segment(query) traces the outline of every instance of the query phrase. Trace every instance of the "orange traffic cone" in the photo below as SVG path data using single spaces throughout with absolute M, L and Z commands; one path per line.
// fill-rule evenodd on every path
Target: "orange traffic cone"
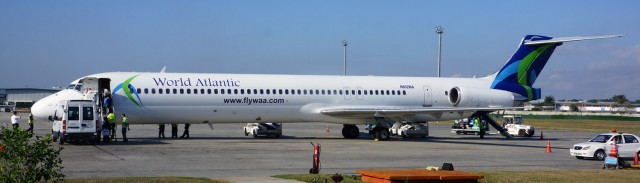
M 327 126 L 326 129 L 326 133 L 329 133 L 330 131 L 329 126 Z
M 637 152 L 635 155 L 634 161 L 634 165 L 639 165 L 639 161 L 638 163 L 639 159 L 638 154 Z
M 543 132 L 542 130 L 540 136 L 539 140 L 543 140 L 544 139 L 543 136 Z
M 549 139 L 547 145 L 546 149 L 546 153 L 552 153 L 550 145 L 550 141 Z
M 618 151 L 616 146 L 618 146 L 615 143 L 615 137 L 614 139 L 614 143 L 613 143 L 610 151 L 609 154 L 610 157 L 614 157 L 614 158 L 618 157 Z

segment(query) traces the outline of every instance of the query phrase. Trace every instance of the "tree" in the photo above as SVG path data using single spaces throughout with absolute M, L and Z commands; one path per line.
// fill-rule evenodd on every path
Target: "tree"
M 32 133 L 22 129 L 11 130 L 7 128 L 3 128 L 0 132 L 0 146 L 4 147 L 0 152 L 0 182 L 37 182 L 58 181 L 65 177 L 61 172 L 62 166 L 62 159 L 59 157 L 62 147 L 52 147 L 53 139 L 49 133 L 45 137 L 39 136 L 33 137 Z
M 621 105 L 624 104 L 628 103 L 629 101 L 626 97 L 625 95 L 615 95 L 610 99 L 617 104 Z
M 549 95 L 550 96 L 545 96 L 543 104 L 546 106 L 550 106 L 555 105 L 555 98 L 553 96 Z

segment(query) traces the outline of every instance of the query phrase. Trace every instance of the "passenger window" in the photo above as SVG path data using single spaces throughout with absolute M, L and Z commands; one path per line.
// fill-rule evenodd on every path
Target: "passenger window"
M 247 89 L 247 94 L 252 94 L 251 89 Z
M 202 90 L 201 88 L 200 93 L 203 94 L 205 93 L 203 88 Z
M 390 95 L 390 94 L 389 90 L 386 90 L 386 95 Z
M 218 94 L 218 89 L 214 89 L 214 94 Z
M 68 112 L 68 120 L 79 120 L 79 107 L 69 107 Z
M 198 89 L 195 89 L 193 90 L 194 94 L 198 94 Z
M 220 92 L 221 94 L 225 94 L 225 90 L 223 89 L 221 89 Z
M 262 89 L 258 90 L 260 91 L 260 94 L 264 94 L 264 90 Z
M 144 90 L 144 94 L 148 94 L 148 89 L 146 87 Z
M 307 95 L 305 94 L 307 94 L 307 90 L 303 90 L 303 94 Z
M 289 90 L 284 90 L 285 94 L 288 95 L 289 94 Z
M 406 95 L 406 90 L 403 90 L 402 94 L 403 92 L 403 95 Z
M 231 94 L 232 92 L 231 93 L 232 90 L 231 89 L 227 89 L 227 94 Z
M 173 94 L 177 94 L 177 89 L 173 89 Z
M 270 90 L 268 89 L 266 89 L 266 94 L 270 94 Z
M 141 94 L 142 93 L 140 88 L 137 88 L 136 90 L 138 94 Z
M 279 89 L 278 92 L 281 96 L 283 94 L 283 90 L 281 89 Z
M 184 94 L 184 89 L 180 89 L 180 94 Z
M 189 94 L 191 93 L 191 89 L 188 89 L 186 90 L 188 95 Z
M 258 94 L 258 90 L 257 89 L 253 89 L 253 93 L 256 94 Z
M 337 91 L 335 90 L 333 90 L 333 95 L 337 95 Z
M 243 94 L 245 93 L 244 89 L 240 89 L 240 93 Z
M 277 94 L 277 90 L 276 89 L 272 89 L 272 94 L 275 94 L 273 95 Z
M 155 94 L 155 88 L 152 88 L 151 91 L 152 94 Z
M 624 135 L 624 139 L 625 143 L 639 143 L 638 139 L 631 135 Z
M 349 95 L 349 91 L 347 90 L 344 91 L 345 95 Z M 341 91 L 342 91 L 342 90 L 341 89 Z
M 362 91 L 360 90 L 357 91 L 358 95 L 362 95 Z
M 375 95 L 379 95 L 379 91 L 377 90 L 375 90 Z
M 296 94 L 301 95 L 302 94 L 300 89 L 298 89 Z
M 93 107 L 83 107 L 83 120 L 93 120 L 94 116 L 93 118 Z
M 342 95 L 343 95 L 343 90 L 339 90 L 339 94 Z
M 325 90 L 321 90 L 322 95 L 325 95 L 325 93 L 326 95 Z
M 354 95 L 355 95 L 355 90 L 351 90 L 351 94 Z
M 367 90 L 364 90 L 364 95 L 367 95 L 368 94 Z
M 392 91 L 392 95 L 396 95 L 396 93 L 393 89 Z
M 158 89 L 158 93 L 161 94 L 163 94 L 163 89 Z
M 234 89 L 234 94 L 238 94 L 238 89 Z
M 207 93 L 210 94 L 211 94 L 211 89 L 207 89 Z

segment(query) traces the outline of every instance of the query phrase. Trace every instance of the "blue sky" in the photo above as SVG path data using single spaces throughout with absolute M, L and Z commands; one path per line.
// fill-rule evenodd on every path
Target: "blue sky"
M 71 81 L 89 74 L 116 71 L 133 71 L 156 72 L 166 65 L 168 72 L 298 74 L 338 75 L 342 73 L 343 50 L 339 42 L 344 39 L 348 40 L 348 74 L 353 75 L 437 76 L 437 37 L 433 28 L 438 25 L 444 26 L 442 75 L 458 77 L 484 76 L 498 71 L 513 53 L 522 37 L 528 33 L 555 37 L 621 34 L 626 37 L 614 39 L 566 43 L 557 49 L 534 86 L 542 88 L 543 95 L 552 95 L 559 99 L 578 99 L 609 98 L 616 94 L 623 94 L 633 100 L 640 99 L 640 10 L 640 1 L 376 1 L 288 1 L 284 0 L 199 1 L 13 1 L 1 0 L 0 5 L 0 61 L 4 78 L 0 80 L 0 88 L 25 87 L 48 88 L 54 86 L 65 86 Z

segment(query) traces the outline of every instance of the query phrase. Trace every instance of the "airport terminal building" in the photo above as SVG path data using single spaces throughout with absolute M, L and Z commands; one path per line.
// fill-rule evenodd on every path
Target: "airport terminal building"
M 31 106 L 37 101 L 47 96 L 55 93 L 61 90 L 59 89 L 51 89 L 29 88 L 0 88 L 0 112 L 9 112 L 13 110 L 24 111 L 29 111 Z

